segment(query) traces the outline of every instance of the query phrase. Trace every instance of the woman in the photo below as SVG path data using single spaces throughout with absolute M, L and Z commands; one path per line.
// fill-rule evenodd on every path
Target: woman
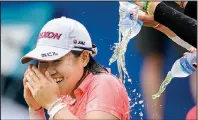
M 162 32 L 165 32 L 165 34 L 170 34 L 171 36 L 174 34 L 176 34 L 182 39 L 190 44 L 195 47 L 197 46 L 197 23 L 196 19 L 194 19 L 196 15 L 193 16 L 192 14 L 196 14 L 196 7 L 194 7 L 191 9 L 188 8 L 191 6 L 195 6 L 197 5 L 193 5 L 197 3 L 198 2 L 187 1 L 189 2 L 183 2 L 181 6 L 185 8 L 185 14 L 182 13 L 167 5 L 163 2 L 133 2 L 135 3 L 143 9 L 147 14 L 141 15 L 139 17 L 140 20 L 144 21 L 144 25 L 149 26 L 156 26 L 153 28 L 155 28 Z M 188 13 L 192 11 L 194 10 L 194 12 L 192 13 Z M 156 22 L 158 22 L 162 25 L 160 25 Z M 163 24 L 164 26 L 161 28 L 160 28 Z
M 22 64 L 34 59 L 39 60 L 38 68 L 32 65 L 30 65 L 24 75 L 24 96 L 26 101 L 29 106 L 30 119 L 45 119 L 44 109 L 46 109 L 51 119 L 129 119 L 129 107 L 128 96 L 125 88 L 117 78 L 109 73 L 106 69 L 97 63 L 92 57 L 97 52 L 91 41 L 89 34 L 85 27 L 80 23 L 72 19 L 61 17 L 50 21 L 43 27 L 39 35 L 36 48 L 24 56 L 21 60 Z

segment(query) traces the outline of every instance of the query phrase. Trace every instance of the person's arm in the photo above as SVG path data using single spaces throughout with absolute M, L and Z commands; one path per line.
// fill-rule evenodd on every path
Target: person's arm
M 61 119 L 63 120 L 64 119 L 70 119 L 74 120 L 79 119 L 74 115 L 73 114 L 67 107 L 67 106 L 63 108 L 54 115 L 53 119 L 58 119 L 56 120 Z
M 167 27 L 180 37 L 180 38 L 184 40 L 190 44 L 195 47 L 197 47 L 197 21 L 195 19 L 191 18 L 176 10 L 166 5 L 165 3 L 161 2 L 157 4 L 153 4 L 154 10 L 154 20 L 162 24 Z
M 46 120 L 45 113 L 43 108 L 37 111 L 35 111 L 30 108 L 29 109 L 29 115 L 30 119 L 44 120 Z
M 145 26 L 154 27 L 149 25 L 152 24 L 156 22 L 160 23 L 165 26 L 169 28 L 172 31 L 178 36 L 185 41 L 195 47 L 197 46 L 197 22 L 195 19 L 191 18 L 184 14 L 176 10 L 162 2 L 150 2 L 148 6 L 147 4 L 147 10 L 145 12 L 149 13 L 147 14 L 140 14 L 138 17 L 138 19 L 143 21 Z M 143 7 L 146 2 L 133 2 L 142 8 L 143 10 Z
M 182 47 L 188 50 L 190 50 L 192 47 L 193 46 L 189 44 L 180 38 L 172 31 L 167 27 L 160 24 L 159 26 L 155 27 L 155 29 L 165 34 L 166 35 L 173 41 Z

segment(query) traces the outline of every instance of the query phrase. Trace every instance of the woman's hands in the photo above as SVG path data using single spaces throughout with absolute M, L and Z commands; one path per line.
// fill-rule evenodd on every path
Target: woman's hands
M 60 96 L 60 93 L 58 85 L 53 79 L 47 71 L 46 71 L 44 76 L 35 66 L 32 66 L 28 71 L 28 72 L 25 77 L 27 80 L 27 82 L 25 84 L 29 89 L 33 98 L 36 101 L 30 101 L 30 99 L 27 103 L 29 102 L 29 104 L 34 103 L 34 107 L 38 107 L 38 105 L 38 104 L 40 105 L 44 108 L 48 109 L 53 102 Z M 29 95 L 28 98 L 30 97 Z M 39 103 L 37 104 L 35 103 Z
M 24 74 L 23 84 L 24 86 L 24 98 L 26 102 L 31 109 L 35 111 L 40 109 L 41 107 L 41 105 L 34 99 L 30 90 L 26 84 L 28 81 L 27 82 L 27 77 L 26 77 L 30 70 L 31 65 L 30 65 Z

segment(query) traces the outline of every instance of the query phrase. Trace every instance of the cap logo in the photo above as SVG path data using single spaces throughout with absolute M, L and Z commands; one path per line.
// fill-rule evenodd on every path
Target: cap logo
M 79 41 L 78 44 L 85 45 L 85 42 L 83 41 Z
M 77 40 L 73 40 L 73 43 L 76 44 L 77 44 Z
M 59 40 L 62 34 L 58 33 L 50 32 L 41 32 L 39 35 L 38 39 L 45 38 L 50 38 L 54 39 Z
M 48 57 L 57 56 L 59 54 L 55 52 L 49 52 L 47 53 L 43 53 L 42 52 L 41 57 Z
M 73 40 L 74 45 L 75 44 L 78 44 L 85 45 L 85 43 L 86 42 L 82 41 Z

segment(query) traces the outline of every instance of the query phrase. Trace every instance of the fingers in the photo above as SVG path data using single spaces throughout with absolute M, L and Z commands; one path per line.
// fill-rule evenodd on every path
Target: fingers
M 24 87 L 27 81 L 26 77 L 24 77 L 23 80 L 23 85 Z
M 34 91 L 34 90 L 32 86 L 28 81 L 26 84 L 29 89 L 33 95 Z
M 46 78 L 52 83 L 56 83 L 55 82 L 51 76 L 50 75 L 48 71 L 46 71 L 45 74 Z
M 186 52 L 183 54 L 184 56 L 188 54 L 190 53 Z
M 39 83 L 40 81 L 40 80 L 34 72 L 33 70 L 30 70 L 29 74 L 28 74 L 32 79 L 35 83 Z
M 25 83 L 27 82 L 26 76 L 29 72 L 31 70 L 32 64 L 30 64 L 24 74 L 23 84 L 25 87 Z
M 32 66 L 32 69 L 34 73 L 35 73 L 38 78 L 38 79 L 43 80 L 45 80 L 45 76 L 34 66 Z
M 138 20 L 140 20 L 144 22 L 144 16 L 146 15 L 140 14 L 138 16 Z
M 191 46 L 190 51 L 192 53 L 196 51 L 196 48 L 192 47 Z
M 31 69 L 33 65 L 31 64 L 30 64 L 27 69 L 25 73 L 24 74 L 25 77 L 28 73 L 30 69 L 31 71 Z
M 28 74 L 27 76 L 26 74 L 27 82 L 25 83 L 29 83 L 32 87 L 33 88 L 37 87 L 36 86 L 36 83 L 32 77 Z

